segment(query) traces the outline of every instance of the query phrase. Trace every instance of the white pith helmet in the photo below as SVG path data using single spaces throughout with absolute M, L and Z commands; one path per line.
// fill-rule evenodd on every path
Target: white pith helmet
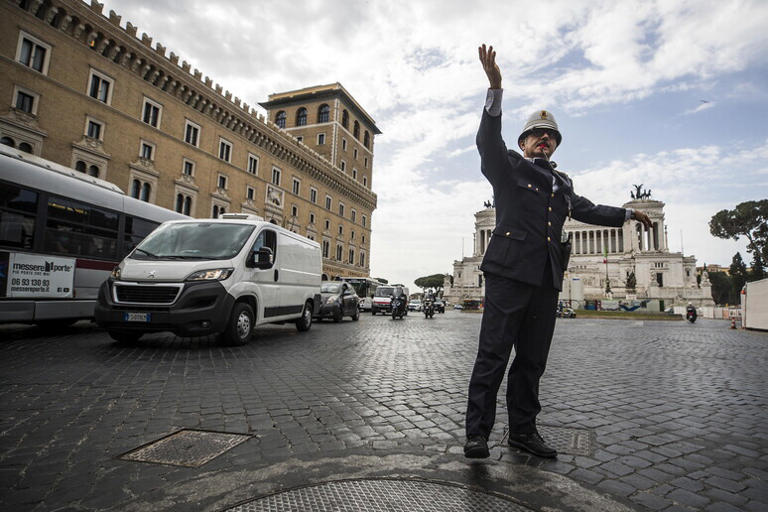
M 552 130 L 556 133 L 556 140 L 558 147 L 561 144 L 562 136 L 560 132 L 556 121 L 552 113 L 546 110 L 539 110 L 530 115 L 523 128 L 522 132 L 518 138 L 518 146 L 523 141 L 530 131 L 536 128 L 544 128 Z

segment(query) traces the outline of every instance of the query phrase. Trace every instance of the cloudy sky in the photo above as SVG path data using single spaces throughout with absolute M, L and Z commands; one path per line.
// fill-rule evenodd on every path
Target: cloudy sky
M 729 265 L 736 250 L 746 258 L 745 241 L 720 240 L 709 235 L 708 222 L 716 211 L 768 196 L 768 2 L 762 0 L 672 1 L 550 1 L 300 0 L 221 1 L 201 0 L 105 0 L 105 14 L 111 9 L 149 35 L 252 106 L 272 93 L 340 81 L 373 117 L 383 134 L 376 137 L 373 182 L 379 205 L 373 217 L 371 275 L 409 284 L 418 276 L 451 272 L 453 261 L 471 253 L 474 215 L 491 196 L 491 189 L 481 174 L 474 140 L 488 83 L 476 56 L 479 43 L 494 44 L 504 81 L 503 134 L 511 148 L 528 113 L 541 107 L 555 112 L 564 139 L 553 158 L 574 179 L 576 191 L 597 203 L 620 205 L 629 200 L 634 183 L 652 189 L 653 198 L 664 202 L 671 250 L 697 256 L 698 262 Z

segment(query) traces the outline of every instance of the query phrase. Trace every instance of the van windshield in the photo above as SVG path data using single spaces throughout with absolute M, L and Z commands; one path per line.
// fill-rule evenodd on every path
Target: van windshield
M 394 287 L 381 287 L 381 286 L 376 289 L 375 296 L 382 297 L 388 297 L 394 295 Z
M 210 222 L 202 222 L 188 223 L 163 224 L 141 242 L 128 258 L 141 260 L 174 259 L 189 259 L 212 260 L 231 259 L 239 253 L 255 228 L 253 225 Z

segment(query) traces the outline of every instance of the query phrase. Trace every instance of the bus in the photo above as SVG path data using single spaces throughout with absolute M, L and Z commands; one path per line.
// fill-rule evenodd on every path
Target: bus
M 360 300 L 359 303 L 359 309 L 362 311 L 369 311 L 372 307 L 372 300 L 376 287 L 385 284 L 375 279 L 363 277 L 345 277 L 344 280 L 352 285 Z
M 100 285 L 124 256 L 163 221 L 190 217 L 128 196 L 117 186 L 108 182 L 12 148 L 0 145 L 0 323 L 34 323 L 48 327 L 66 326 L 80 319 L 92 319 Z

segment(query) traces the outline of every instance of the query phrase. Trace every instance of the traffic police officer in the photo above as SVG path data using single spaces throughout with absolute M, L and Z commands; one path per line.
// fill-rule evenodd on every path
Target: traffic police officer
M 557 300 L 568 258 L 566 246 L 561 240 L 563 224 L 569 216 L 586 223 L 618 227 L 631 217 L 650 227 L 650 219 L 641 211 L 594 204 L 587 199 L 575 194 L 571 180 L 563 173 L 556 171 L 549 158 L 563 140 L 552 113 L 545 110 L 538 111 L 529 117 L 517 142 L 524 155 L 508 151 L 501 135 L 501 76 L 493 48 L 479 47 L 480 60 L 489 79 L 490 87 L 476 140 L 481 159 L 481 170 L 493 187 L 496 209 L 496 226 L 480 268 L 485 273 L 485 296 L 478 351 L 469 385 L 466 427 L 465 457 L 483 458 L 489 455 L 487 442 L 496 416 L 496 397 L 514 346 L 515 356 L 509 370 L 506 398 L 509 420 L 509 444 L 542 457 L 556 457 L 556 451 L 547 445 L 537 431 L 535 419 L 541 408 L 538 398 L 539 382 L 545 368 L 554 328 Z

